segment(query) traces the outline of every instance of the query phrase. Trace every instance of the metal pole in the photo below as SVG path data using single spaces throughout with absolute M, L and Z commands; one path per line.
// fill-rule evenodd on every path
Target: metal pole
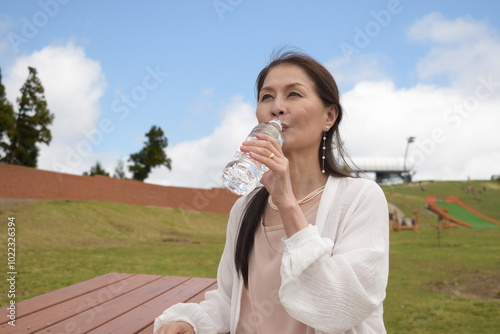
M 407 160 L 408 149 L 411 142 L 412 143 L 415 139 L 415 137 L 411 136 L 407 138 L 407 143 L 404 156 L 404 161 L 403 172 L 407 172 L 406 164 Z

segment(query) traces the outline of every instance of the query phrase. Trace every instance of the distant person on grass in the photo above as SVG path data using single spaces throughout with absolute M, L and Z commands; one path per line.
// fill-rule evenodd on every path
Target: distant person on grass
M 196 333 L 204 334 L 221 333 L 302 333 L 385 333 L 382 304 L 385 297 L 388 277 L 388 207 L 383 192 L 377 184 L 370 180 L 350 177 L 344 168 L 344 152 L 338 129 L 343 113 L 336 84 L 330 73 L 319 63 L 306 54 L 285 51 L 261 71 L 257 79 L 258 103 L 256 113 L 258 122 L 266 122 L 276 117 L 283 122 L 284 147 L 267 135 L 258 135 L 259 140 L 244 142 L 240 149 L 271 169 L 261 179 L 262 187 L 237 200 L 230 214 L 224 251 L 219 265 L 217 277 L 218 289 L 206 293 L 204 302 L 177 304 L 164 311 L 155 321 L 154 331 L 159 334 Z

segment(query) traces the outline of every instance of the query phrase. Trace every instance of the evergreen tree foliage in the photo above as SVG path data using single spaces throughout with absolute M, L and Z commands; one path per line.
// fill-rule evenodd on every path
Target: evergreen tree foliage
M 96 166 L 91 167 L 90 172 L 84 172 L 83 175 L 90 176 L 99 175 L 108 176 L 109 178 L 109 175 L 102 166 L 100 162 L 98 160 L 95 165 Z
M 0 69 L 0 146 L 1 152 L 6 152 L 8 148 L 8 139 L 12 134 L 15 125 L 14 110 L 12 104 L 7 100 L 4 86 L 2 83 L 2 75 Z
M 168 141 L 160 127 L 152 126 L 150 130 L 145 136 L 149 139 L 144 143 L 144 147 L 138 152 L 130 155 L 131 166 L 129 166 L 129 171 L 133 173 L 133 179 L 135 180 L 144 181 L 148 176 L 152 168 L 159 166 L 165 166 L 171 171 L 171 159 L 168 158 L 164 150 L 168 145 Z
M 37 167 L 37 162 L 39 150 L 36 143 L 49 144 L 52 138 L 51 132 L 49 128 L 54 119 L 54 115 L 50 113 L 44 94 L 44 89 L 40 80 L 37 76 L 37 70 L 32 67 L 28 67 L 29 73 L 27 80 L 21 88 L 21 96 L 17 99 L 18 109 L 14 116 L 14 126 L 6 133 L 8 138 L 5 142 L 3 137 L 1 139 L 5 155 L 1 160 L 10 164 L 15 164 L 33 167 Z
M 121 159 L 119 159 L 117 165 L 115 169 L 115 172 L 113 177 L 122 179 L 126 179 L 127 178 L 125 174 L 125 168 L 124 161 Z

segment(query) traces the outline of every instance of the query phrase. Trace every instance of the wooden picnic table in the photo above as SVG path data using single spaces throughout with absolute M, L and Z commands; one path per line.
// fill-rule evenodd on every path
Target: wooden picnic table
M 9 314 L 7 307 L 2 307 L 0 322 L 0 332 L 4 334 L 13 333 L 48 333 L 52 334 L 67 333 L 79 333 L 106 334 L 115 333 L 126 334 L 130 333 L 153 334 L 153 320 L 168 307 L 178 302 L 199 302 L 203 300 L 205 292 L 216 288 L 216 280 L 212 278 L 183 277 L 139 274 L 110 273 L 29 299 L 15 304 L 16 308 L 16 314 L 15 327 L 8 324 Z

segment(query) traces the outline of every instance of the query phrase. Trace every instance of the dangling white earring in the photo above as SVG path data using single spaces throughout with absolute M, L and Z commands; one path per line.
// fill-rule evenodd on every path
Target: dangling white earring
M 323 151 L 322 160 L 322 172 L 324 175 L 325 171 L 325 163 L 326 155 L 325 157 L 326 149 L 326 132 L 324 132 L 323 137 L 323 148 L 322 146 Z

